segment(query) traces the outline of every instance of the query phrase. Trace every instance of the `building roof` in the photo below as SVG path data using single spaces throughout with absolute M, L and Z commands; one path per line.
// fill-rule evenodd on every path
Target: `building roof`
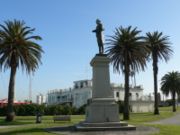
M 92 83 L 92 80 L 85 79 L 83 80 L 74 81 L 74 83 L 80 82 L 91 81 Z
M 0 104 L 7 104 L 8 103 L 8 99 L 6 97 L 5 99 L 1 99 L 0 102 Z M 26 102 L 18 101 L 14 100 L 14 104 L 28 104 L 30 102 Z

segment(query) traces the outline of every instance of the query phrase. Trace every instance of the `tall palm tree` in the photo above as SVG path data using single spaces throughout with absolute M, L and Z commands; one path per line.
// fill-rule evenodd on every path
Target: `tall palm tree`
M 21 66 L 23 70 L 24 70 L 29 74 L 35 71 L 38 67 L 39 63 L 41 63 L 41 53 L 43 52 L 42 47 L 33 41 L 40 40 L 41 40 L 41 36 L 34 36 L 32 35 L 35 29 L 29 28 L 31 27 L 26 26 L 24 21 L 12 20 L 14 21 L 6 21 L 5 20 L 4 25 L 0 25 L 0 68 L 6 70 L 6 69 L 10 69 L 10 76 L 8 92 L 8 99 L 7 112 L 6 121 L 12 121 L 14 118 L 13 102 L 14 102 L 15 81 L 16 72 L 19 67 Z
M 158 68 L 158 61 L 161 60 L 165 60 L 166 62 L 168 61 L 170 57 L 173 52 L 170 46 L 169 38 L 168 36 L 164 36 L 162 32 L 154 31 L 156 32 L 150 33 L 151 32 L 146 33 L 145 41 L 147 42 L 148 46 L 151 51 L 150 55 L 152 60 L 153 71 L 154 81 L 154 95 L 155 99 L 154 108 L 154 115 L 159 114 L 158 103 L 158 86 L 157 82 Z
M 139 35 L 141 31 L 137 30 L 137 27 L 133 28 L 130 26 L 126 28 L 121 27 L 117 28 L 116 28 L 113 36 L 109 36 L 109 39 L 107 39 L 107 45 L 106 51 L 109 58 L 111 59 L 111 63 L 113 64 L 114 71 L 120 73 L 120 70 L 125 76 L 125 93 L 124 100 L 125 106 L 123 116 L 124 120 L 128 120 L 129 118 L 129 79 L 130 73 L 131 71 L 136 72 L 137 72 L 142 69 L 143 71 L 146 65 L 146 58 L 148 50 L 147 48 L 142 41 L 143 37 L 139 36 Z
M 176 72 L 172 71 L 173 72 L 170 72 L 164 75 L 161 80 L 161 90 L 163 93 L 164 94 L 167 96 L 171 93 L 172 97 L 173 105 L 173 112 L 177 111 L 176 110 L 176 101 L 175 97 L 176 99 L 176 93 L 177 95 L 180 91 L 180 74 L 177 70 Z

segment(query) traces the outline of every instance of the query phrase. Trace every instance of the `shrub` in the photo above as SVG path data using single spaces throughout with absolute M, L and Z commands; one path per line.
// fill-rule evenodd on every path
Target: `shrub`
M 53 115 L 57 113 L 56 105 L 50 105 L 46 107 L 45 106 L 44 113 L 46 115 Z
M 86 106 L 86 104 L 77 109 L 77 114 L 85 114 L 87 104 Z
M 7 111 L 7 107 L 1 107 L 0 110 L 0 116 L 5 116 Z
M 49 106 L 41 105 L 33 104 L 29 104 L 27 105 L 15 105 L 14 108 L 15 114 L 18 116 L 33 116 L 37 114 L 38 112 L 43 115 L 72 115 L 72 114 L 74 115 L 85 114 L 85 110 L 87 105 L 84 105 L 79 108 L 76 108 L 71 106 L 67 104 L 55 105 L 47 105 Z M 0 116 L 5 116 L 7 111 L 6 112 L 7 108 L 8 107 L 4 107 L 0 108 Z
M 169 105 L 167 106 L 172 106 L 173 104 L 173 103 L 172 99 L 168 99 L 164 102 L 167 102 L 165 103 Z

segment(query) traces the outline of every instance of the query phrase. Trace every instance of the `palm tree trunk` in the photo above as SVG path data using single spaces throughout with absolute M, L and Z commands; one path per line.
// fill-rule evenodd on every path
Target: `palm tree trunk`
M 172 95 L 173 107 L 173 112 L 176 112 L 176 99 L 175 98 L 176 94 L 174 89 Z
M 14 99 L 14 95 L 15 81 L 16 71 L 16 67 L 12 67 L 11 70 L 9 84 L 8 99 L 7 112 L 6 121 L 13 121 L 15 114 L 13 108 Z
M 129 120 L 129 67 L 127 59 L 125 61 L 125 89 L 124 104 L 124 108 L 123 119 L 125 120 Z
M 154 96 L 155 100 L 154 105 L 154 114 L 157 115 L 159 114 L 158 103 L 159 105 L 158 100 L 158 88 L 157 79 L 158 69 L 157 62 L 158 64 L 157 59 L 157 57 L 155 56 L 153 56 L 153 67 L 154 81 Z

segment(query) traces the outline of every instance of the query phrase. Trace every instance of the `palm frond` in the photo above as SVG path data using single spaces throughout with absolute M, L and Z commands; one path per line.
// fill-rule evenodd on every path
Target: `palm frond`
M 132 29 L 132 26 L 130 26 L 126 28 L 123 28 L 122 26 L 120 27 L 115 29 L 114 34 L 113 36 L 108 36 L 108 38 L 106 44 L 106 52 L 108 56 L 111 60 L 112 65 L 113 63 L 113 68 L 115 72 L 120 72 L 121 70 L 123 74 L 124 72 L 125 60 L 125 54 L 127 54 L 130 71 L 139 72 L 140 70 L 144 70 L 146 66 L 146 62 L 148 54 L 149 49 L 144 45 L 143 37 L 139 35 L 141 31 L 136 29 L 138 28 L 136 27 Z
M 162 77 L 161 82 L 161 91 L 167 96 L 174 91 L 177 93 L 179 93 L 180 91 L 180 73 L 177 71 L 171 71 L 173 72 L 169 72 Z
M 152 60 L 154 56 L 155 57 L 157 58 L 155 59 L 165 60 L 166 63 L 169 60 L 173 53 L 173 49 L 172 51 L 170 44 L 171 44 L 169 41 L 169 36 L 164 35 L 166 36 L 164 36 L 162 32 L 154 31 L 156 32 L 150 33 L 151 32 L 146 33 L 146 37 L 144 37 L 144 38 L 147 43 L 147 46 L 151 51 Z
M 26 26 L 24 21 L 12 20 L 14 21 L 5 21 L 4 25 L 0 25 L 0 68 L 5 70 L 12 67 L 12 64 L 14 67 L 14 64 L 17 68 L 21 65 L 22 69 L 27 71 L 27 73 L 34 72 L 38 67 L 40 63 L 41 65 L 41 55 L 43 52 L 43 51 L 40 45 L 34 42 L 34 41 L 43 39 L 39 36 L 36 36 L 32 35 L 35 29 L 29 28 L 31 27 Z

